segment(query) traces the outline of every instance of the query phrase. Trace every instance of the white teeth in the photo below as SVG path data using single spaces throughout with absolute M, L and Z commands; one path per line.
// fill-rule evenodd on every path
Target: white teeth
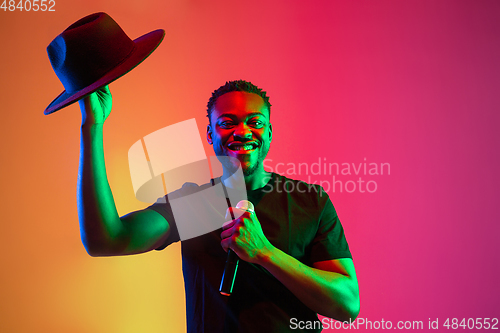
M 233 150 L 237 151 L 244 150 L 250 150 L 254 149 L 253 145 L 246 145 L 242 146 L 236 145 L 238 146 L 231 146 L 230 149 Z

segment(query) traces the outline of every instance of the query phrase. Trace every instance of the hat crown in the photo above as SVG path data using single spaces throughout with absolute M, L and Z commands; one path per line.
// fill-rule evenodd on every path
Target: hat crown
M 85 17 L 72 24 L 51 42 L 47 48 L 47 52 L 52 66 L 67 92 L 76 92 L 95 82 L 127 58 L 136 45 L 107 13 L 96 13 Z

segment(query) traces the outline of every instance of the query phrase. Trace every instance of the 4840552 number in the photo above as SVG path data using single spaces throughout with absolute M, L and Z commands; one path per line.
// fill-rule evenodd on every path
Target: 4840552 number
M 498 322 L 499 322 L 498 318 L 471 318 L 459 320 L 458 318 L 447 318 L 443 325 L 445 327 L 448 329 L 460 329 L 458 328 L 467 329 L 498 329 Z
M 30 11 L 55 11 L 55 0 L 21 0 L 17 1 L 13 0 L 4 0 L 0 6 L 0 9 L 3 9 L 5 11 Z

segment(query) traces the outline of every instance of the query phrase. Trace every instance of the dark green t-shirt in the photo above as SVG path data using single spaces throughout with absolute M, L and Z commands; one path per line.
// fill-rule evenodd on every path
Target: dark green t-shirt
M 220 245 L 222 228 L 201 236 L 182 241 L 182 252 L 183 272 L 185 283 L 187 319 L 188 332 L 256 332 L 260 333 L 298 331 L 290 328 L 290 320 L 295 317 L 297 321 L 318 321 L 316 327 L 320 327 L 317 315 L 293 295 L 287 288 L 265 269 L 258 265 L 240 261 L 232 295 L 228 297 L 221 295 L 218 291 L 227 255 Z M 352 258 L 345 238 L 343 229 L 336 212 L 328 196 L 319 185 L 311 185 L 273 173 L 267 185 L 262 188 L 247 192 L 248 200 L 254 204 L 256 215 L 261 224 L 264 234 L 273 245 L 310 267 L 314 262 L 344 258 Z M 180 241 L 172 212 L 167 198 L 167 203 L 158 203 L 149 207 L 164 216 L 172 228 L 171 234 L 160 250 L 173 242 Z M 209 183 L 198 187 L 184 187 L 178 191 L 183 195 L 202 190 L 213 185 Z M 221 179 L 216 179 L 213 183 L 217 184 Z M 310 332 L 320 332 L 319 328 Z

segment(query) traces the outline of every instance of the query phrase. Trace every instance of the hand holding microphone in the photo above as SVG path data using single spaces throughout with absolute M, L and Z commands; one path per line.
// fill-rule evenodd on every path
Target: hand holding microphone
M 221 294 L 226 295 L 231 294 L 238 265 L 238 258 L 251 263 L 258 263 L 272 247 L 272 245 L 265 236 L 262 230 L 261 225 L 254 211 L 254 207 L 252 203 L 246 200 L 242 200 L 237 204 L 235 208 L 245 212 L 235 220 L 232 208 L 228 208 L 225 219 L 232 218 L 231 221 L 224 223 L 221 235 L 222 240 L 221 244 L 228 254 L 220 289 Z
M 229 296 L 231 295 L 238 266 L 239 258 L 234 251 L 228 248 L 227 250 L 227 257 L 219 291 L 222 295 Z M 254 212 L 254 206 L 250 201 L 242 200 L 237 203 L 236 208 L 252 213 Z M 228 213 L 230 213 L 231 221 L 230 223 L 224 223 L 223 228 L 226 231 L 226 226 L 230 224 L 235 220 L 234 213 L 230 207 L 226 212 L 226 220 L 228 220 Z

